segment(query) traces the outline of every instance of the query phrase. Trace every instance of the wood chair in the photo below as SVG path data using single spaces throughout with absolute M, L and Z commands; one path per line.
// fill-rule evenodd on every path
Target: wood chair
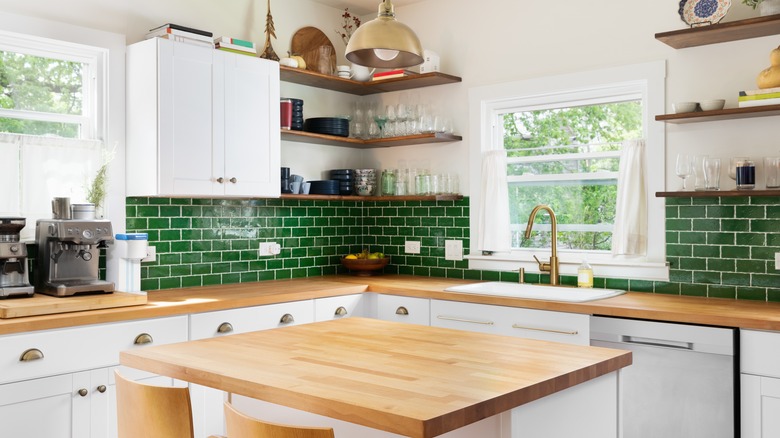
M 115 371 L 116 382 L 118 438 L 192 438 L 194 433 L 189 388 L 152 386 L 125 379 L 119 372 Z
M 333 428 L 300 427 L 284 425 L 265 422 L 245 415 L 235 410 L 231 404 L 226 402 L 224 406 L 227 437 L 230 438 L 334 438 Z

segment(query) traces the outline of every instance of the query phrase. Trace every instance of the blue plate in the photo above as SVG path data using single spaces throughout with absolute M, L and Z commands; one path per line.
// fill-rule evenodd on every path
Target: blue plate
M 679 15 L 684 22 L 692 27 L 697 27 L 715 24 L 722 20 L 728 11 L 731 5 L 731 0 L 681 0 L 679 4 Z

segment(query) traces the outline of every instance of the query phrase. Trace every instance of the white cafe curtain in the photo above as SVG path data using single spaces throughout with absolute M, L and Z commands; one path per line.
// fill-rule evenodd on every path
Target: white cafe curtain
M 505 150 L 490 150 L 482 153 L 482 163 L 481 182 L 477 245 L 478 251 L 507 252 L 511 251 L 511 241 L 510 220 L 507 175 L 507 155 Z
M 612 240 L 612 255 L 635 256 L 647 255 L 647 189 L 645 159 L 645 140 L 639 139 L 637 140 L 628 140 L 623 143 L 619 169 L 616 211 Z

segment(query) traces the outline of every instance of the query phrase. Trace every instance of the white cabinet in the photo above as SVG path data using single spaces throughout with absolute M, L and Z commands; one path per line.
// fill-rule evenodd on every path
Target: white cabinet
M 3 436 L 36 437 L 103 438 L 116 436 L 116 414 L 112 371 L 118 364 L 120 351 L 187 340 L 187 317 L 174 317 L 41 331 L 4 336 L 0 337 L 0 423 L 3 428 Z M 172 379 L 154 376 L 148 373 L 136 373 L 130 378 L 143 379 L 155 378 L 159 382 L 172 383 Z
M 349 317 L 356 316 L 367 316 L 364 307 L 364 300 L 362 294 L 348 295 L 314 299 L 314 321 L 324 321 Z
M 431 325 L 436 326 L 480 332 L 581 345 L 589 345 L 590 340 L 589 315 L 479 304 L 439 300 L 431 300 Z
M 194 45 L 155 38 L 128 46 L 127 60 L 127 195 L 132 196 L 255 196 L 274 197 L 280 195 L 279 70 L 278 63 L 258 58 L 221 51 Z
M 377 298 L 377 317 L 382 320 L 424 325 L 430 325 L 430 300 L 426 298 L 421 298 L 391 295 L 379 294 Z
M 767 438 L 780 436 L 780 333 L 748 330 L 740 330 L 741 366 L 741 437 L 746 438 Z

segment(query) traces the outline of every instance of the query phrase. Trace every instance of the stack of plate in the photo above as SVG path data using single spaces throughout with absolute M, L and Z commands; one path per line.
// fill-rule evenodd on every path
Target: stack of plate
M 303 105 L 304 101 L 301 99 L 289 98 L 290 101 L 292 101 L 292 109 L 291 130 L 303 130 L 304 125 L 303 110 Z
M 345 137 L 349 137 L 349 120 L 344 118 L 332 117 L 320 117 L 318 118 L 310 118 L 305 120 L 304 127 L 304 131 Z M 295 116 L 293 114 L 293 121 Z
M 377 173 L 376 169 L 355 169 L 354 172 L 355 177 L 353 186 L 356 193 L 363 196 L 376 194 L 377 190 Z
M 335 195 L 340 195 L 340 181 L 336 180 L 320 180 L 318 181 L 309 181 L 311 184 L 309 193 L 312 194 Z
M 352 169 L 335 169 L 330 171 L 330 178 L 333 180 L 339 180 L 340 195 L 353 195 L 353 189 L 354 173 Z

